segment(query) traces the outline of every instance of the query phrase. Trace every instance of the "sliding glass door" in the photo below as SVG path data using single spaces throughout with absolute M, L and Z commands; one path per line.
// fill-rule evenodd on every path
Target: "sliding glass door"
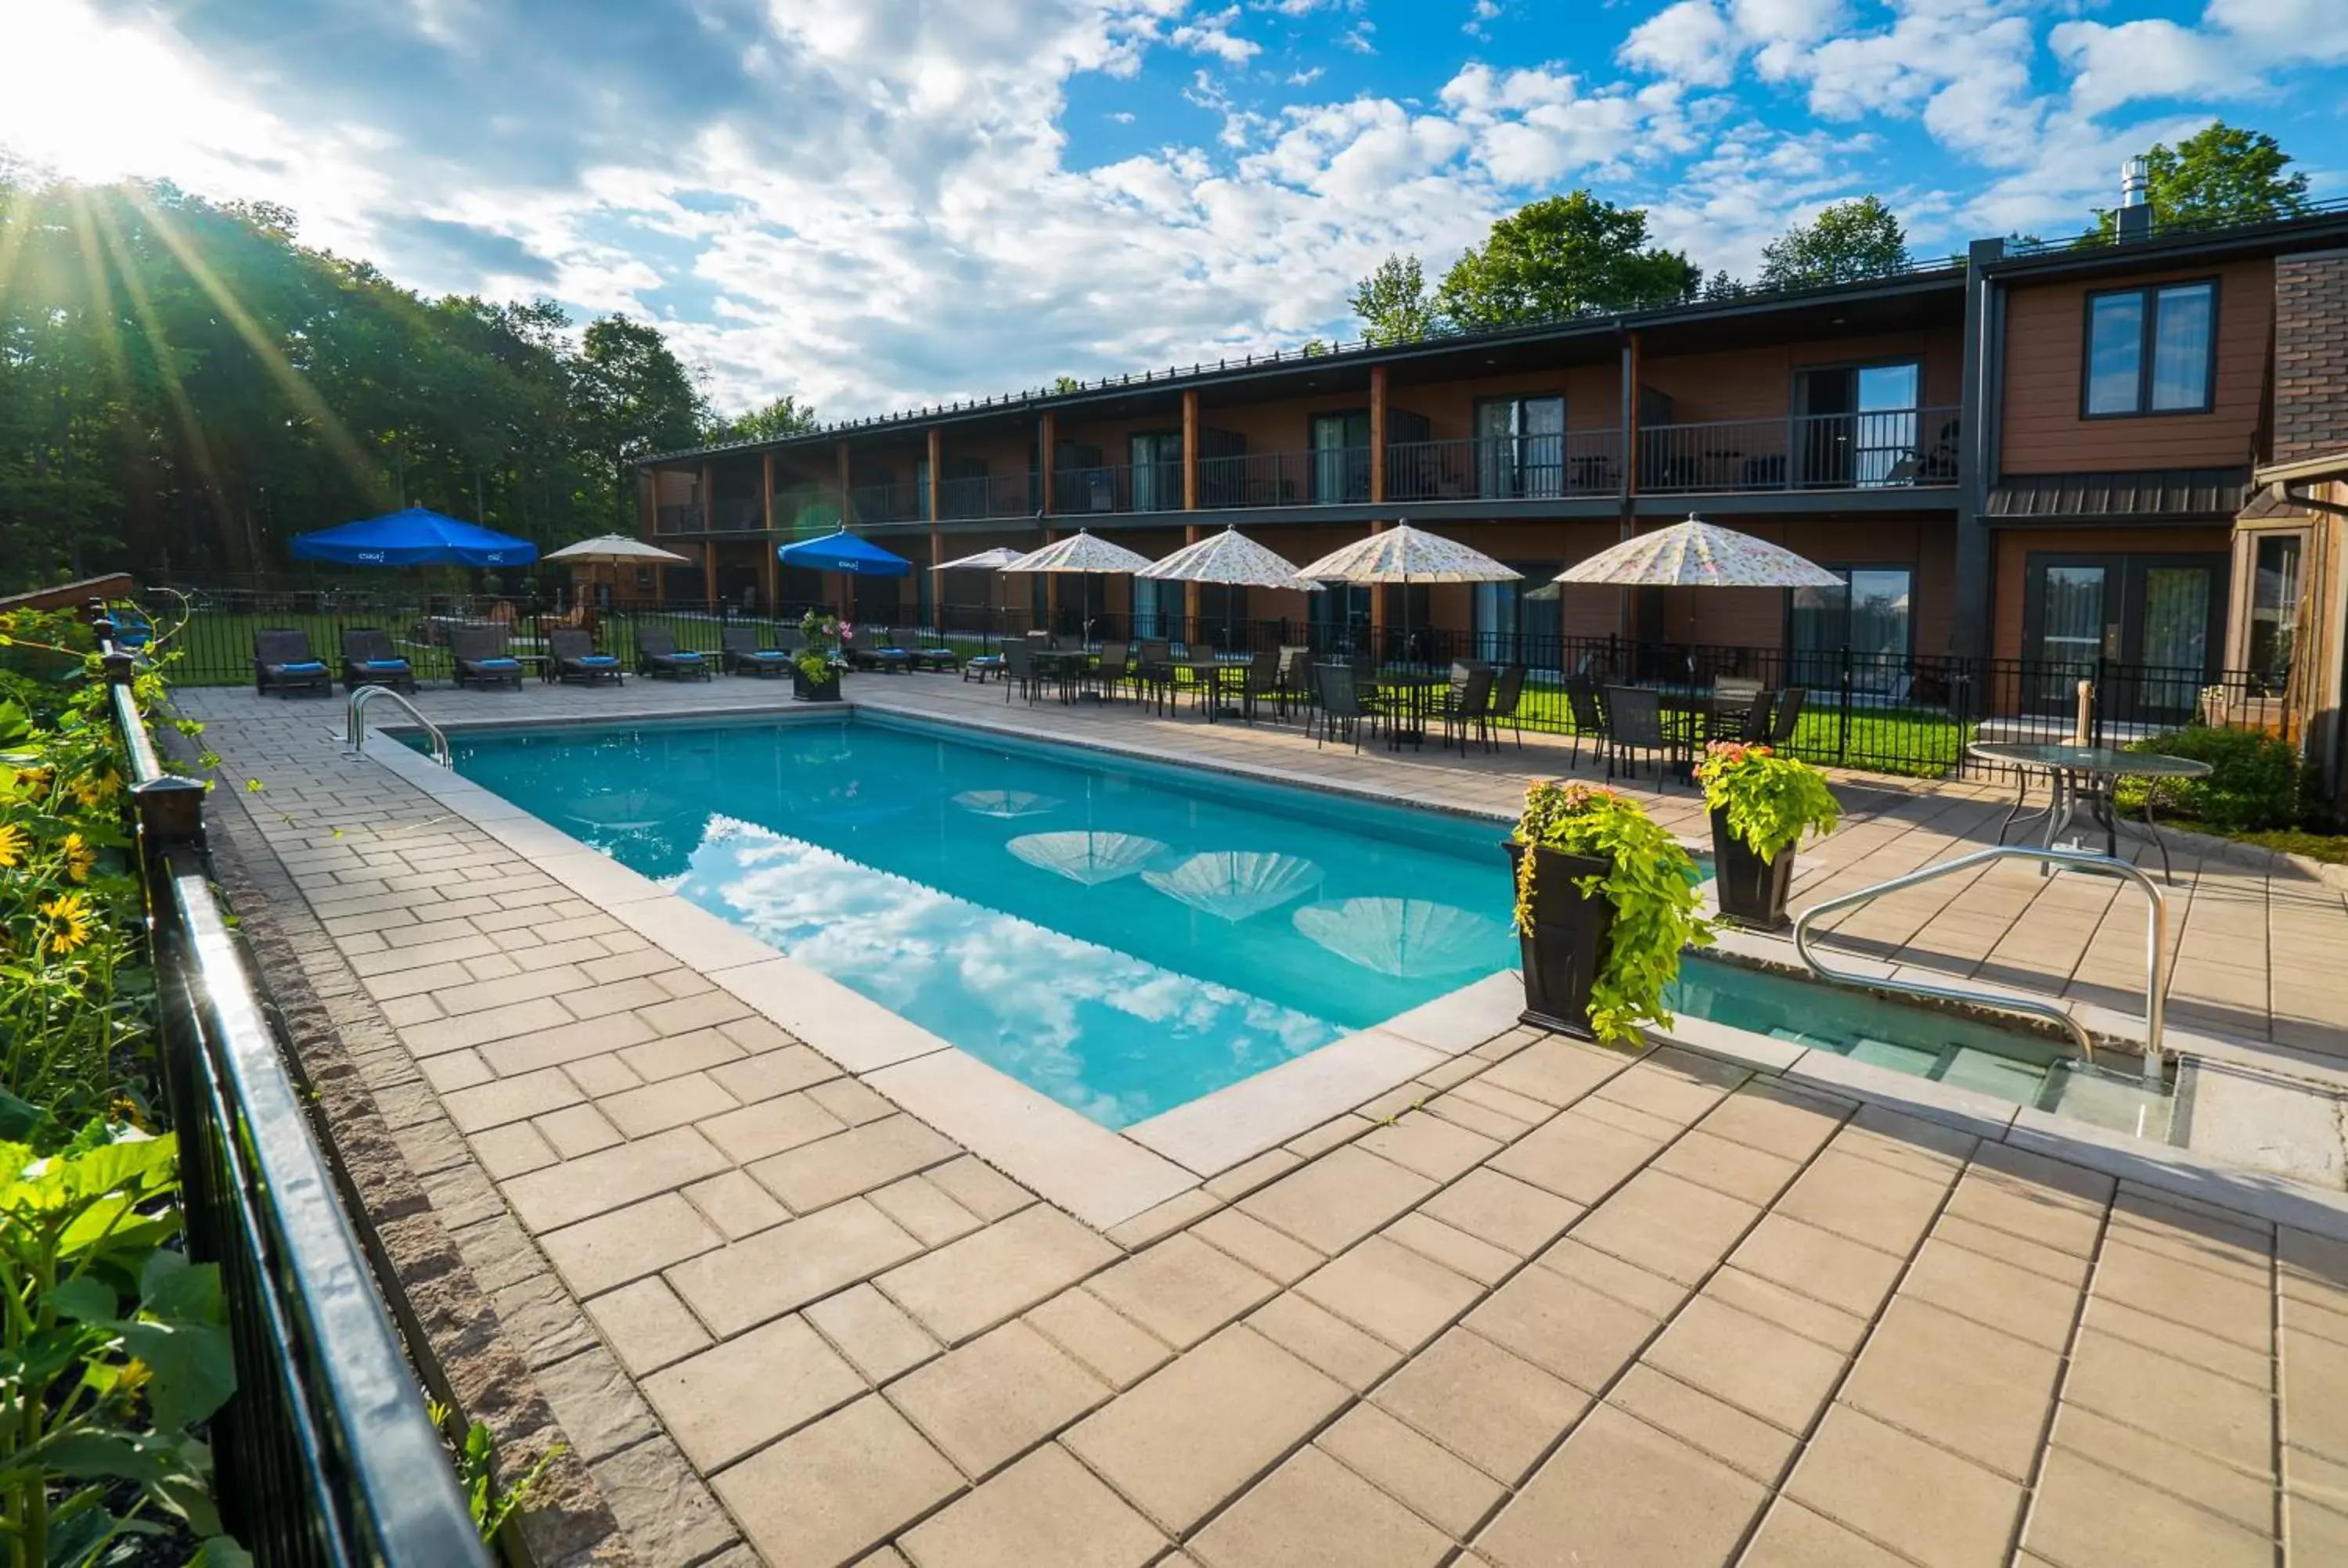
M 2229 560 L 2222 553 L 2163 556 L 2033 554 L 2028 559 L 2024 601 L 2024 656 L 2034 667 L 2025 671 L 2025 688 L 2039 706 L 2064 710 L 2075 698 L 2076 681 L 2095 677 L 2101 663 L 2109 684 L 2102 698 L 2106 723 L 2170 724 L 2192 713 L 2200 690 L 2216 677 Z

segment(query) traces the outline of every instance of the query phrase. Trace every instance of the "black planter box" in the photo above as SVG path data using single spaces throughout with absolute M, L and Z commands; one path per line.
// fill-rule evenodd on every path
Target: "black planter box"
M 1795 868 L 1796 854 L 1790 845 L 1771 860 L 1763 860 L 1729 830 L 1725 811 L 1714 810 L 1711 815 L 1717 897 L 1721 914 L 1740 925 L 1761 929 L 1782 929 L 1789 924 L 1787 907 Z
M 837 702 L 840 700 L 840 679 L 836 670 L 820 682 L 810 682 L 804 672 L 795 667 L 793 671 L 794 693 L 796 700 L 806 702 Z
M 1611 868 L 1605 861 L 1539 847 L 1532 907 L 1532 930 L 1520 936 L 1526 1005 L 1519 1021 L 1584 1040 L 1595 1039 L 1588 1017 L 1596 976 L 1605 958 L 1614 907 L 1601 896 L 1584 896 L 1576 885 L 1583 878 L 1608 874 Z M 1506 843 L 1512 871 L 1519 866 L 1526 848 L 1513 840 Z

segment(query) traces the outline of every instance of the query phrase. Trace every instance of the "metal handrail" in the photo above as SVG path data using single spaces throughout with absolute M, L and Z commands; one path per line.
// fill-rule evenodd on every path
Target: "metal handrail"
M 2111 876 L 2137 884 L 2147 896 L 2145 1079 L 2157 1081 L 2162 1075 L 2167 956 L 2165 897 L 2152 878 L 2130 862 L 2097 853 L 2018 845 L 1989 847 L 1805 907 L 1797 917 L 1793 938 L 1797 955 L 1810 973 L 1831 983 L 1879 989 L 2026 1014 L 2053 1021 L 2067 1031 L 2092 1062 L 2094 1051 L 2092 1036 L 2072 1014 L 2058 1004 L 1998 993 L 1868 975 L 1828 968 L 1811 949 L 1811 927 L 1820 917 L 1953 873 L 2003 859 L 2024 859 L 2085 874 Z
M 448 1453 L 341 1194 L 342 1184 L 310 1122 L 309 1097 L 293 1077 L 259 985 L 214 890 L 199 781 L 165 771 L 132 689 L 135 658 L 112 641 L 113 626 L 96 604 L 91 616 L 129 776 L 129 815 L 149 918 L 164 1091 L 179 1141 L 180 1186 L 191 1255 L 219 1266 L 239 1388 L 211 1430 L 223 1518 L 258 1562 L 303 1568 L 489 1568 Z
M 421 712 L 414 702 L 391 687 L 377 685 L 363 685 L 350 691 L 347 702 L 345 744 L 353 755 L 363 755 L 366 729 L 363 713 L 369 700 L 386 695 L 404 710 L 427 732 L 432 742 L 432 759 L 443 767 L 453 767 L 452 753 L 445 733 Z

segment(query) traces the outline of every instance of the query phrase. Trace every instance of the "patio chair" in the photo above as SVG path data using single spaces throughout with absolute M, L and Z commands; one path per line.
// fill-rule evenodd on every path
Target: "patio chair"
M 722 663 L 728 674 L 748 674 L 761 678 L 782 675 L 793 667 L 790 654 L 778 648 L 763 646 L 763 640 L 757 629 L 749 627 L 727 627 L 721 630 Z
M 1319 697 L 1314 727 L 1316 750 L 1340 730 L 1359 753 L 1362 725 L 1374 720 L 1372 713 L 1360 703 L 1354 670 L 1344 664 L 1323 664 L 1315 668 Z
M 1258 703 L 1270 700 L 1277 712 L 1281 697 L 1280 677 L 1281 666 L 1280 655 L 1274 651 L 1261 651 L 1251 655 L 1242 671 L 1240 694 L 1245 719 L 1251 723 L 1255 720 Z
M 1494 730 L 1504 725 L 1510 730 L 1519 749 L 1522 750 L 1522 728 L 1519 710 L 1528 672 L 1525 666 L 1512 663 L 1500 672 L 1495 684 L 1488 716 L 1488 725 Z
M 344 683 L 349 691 L 366 685 L 385 685 L 414 694 L 417 688 L 412 666 L 407 659 L 398 655 L 387 632 L 380 629 L 345 629 L 341 637 Z
M 325 664 L 314 657 L 304 630 L 279 629 L 256 631 L 253 636 L 253 658 L 257 694 L 275 692 L 282 699 L 300 691 L 332 697 L 332 675 Z
M 1154 697 L 1161 710 L 1173 687 L 1174 676 L 1172 645 L 1168 640 L 1145 640 L 1139 644 L 1135 669 L 1135 676 L 1138 692 L 1144 698 Z
M 1452 682 L 1437 710 L 1445 723 L 1447 748 L 1456 734 L 1463 757 L 1466 753 L 1468 736 L 1471 731 L 1490 749 L 1489 715 L 1496 675 L 1489 665 L 1454 665 Z
M 639 674 L 681 681 L 688 679 L 709 680 L 713 672 L 710 664 L 700 652 L 677 650 L 673 635 L 664 628 L 639 626 L 635 632 Z
M 1659 787 L 1663 780 L 1662 758 L 1677 758 L 1678 743 L 1667 727 L 1659 692 L 1650 688 L 1613 686 L 1605 689 L 1606 745 L 1609 780 L 1616 776 L 1618 760 L 1622 763 L 1625 774 L 1635 778 L 1638 757 L 1643 753 L 1656 759 L 1656 775 Z
M 472 686 L 486 688 L 510 686 L 519 692 L 524 669 L 520 661 L 508 652 L 505 633 L 497 627 L 452 627 L 447 633 L 458 687 Z M 584 633 L 571 633 L 584 639 Z
M 1104 698 L 1113 698 L 1117 688 L 1128 681 L 1130 675 L 1131 651 L 1128 641 L 1104 641 L 1091 679 Z
M 1566 679 L 1565 691 L 1572 728 L 1570 743 L 1570 765 L 1578 765 L 1580 745 L 1586 735 L 1602 752 L 1605 745 L 1606 723 L 1605 712 L 1597 684 L 1587 673 L 1578 673 Z
M 1703 737 L 1707 743 L 1716 741 L 1765 742 L 1769 734 L 1773 702 L 1771 694 L 1757 690 L 1748 695 L 1740 694 L 1717 701 L 1715 708 L 1704 716 Z
M 953 670 L 959 666 L 961 657 L 953 649 L 926 637 L 916 628 L 900 627 L 889 629 L 887 635 L 891 645 L 905 651 L 910 669 Z
M 1767 742 L 1774 748 L 1783 750 L 1793 739 L 1806 699 L 1806 690 L 1799 687 L 1789 687 L 1778 695 L 1766 733 Z
M 1032 706 L 1035 697 L 1036 677 L 1034 662 L 1035 646 L 1024 639 L 1005 643 L 1004 650 L 1004 700 L 1007 704 L 1014 686 Z
M 567 629 L 550 631 L 549 649 L 557 680 L 591 685 L 608 679 L 615 685 L 624 684 L 624 675 L 618 657 L 595 651 L 592 638 L 582 630 Z
M 1281 645 L 1278 651 L 1279 662 L 1277 678 L 1281 713 L 1284 718 L 1289 702 L 1292 699 L 1301 706 L 1309 706 L 1313 696 L 1312 653 L 1308 645 Z

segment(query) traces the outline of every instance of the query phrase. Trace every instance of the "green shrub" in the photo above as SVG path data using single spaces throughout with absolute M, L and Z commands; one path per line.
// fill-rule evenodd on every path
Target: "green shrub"
M 2192 818 L 2221 831 L 2237 832 L 2290 828 L 2299 825 L 2302 815 L 2302 763 L 2292 745 L 2261 731 L 2196 726 L 2130 743 L 2127 750 L 2161 753 L 2209 763 L 2212 771 L 2205 779 L 2164 781 L 2158 808 L 2162 814 Z M 2124 780 L 2118 799 L 2124 808 L 2140 809 L 2147 791 L 2144 780 Z

